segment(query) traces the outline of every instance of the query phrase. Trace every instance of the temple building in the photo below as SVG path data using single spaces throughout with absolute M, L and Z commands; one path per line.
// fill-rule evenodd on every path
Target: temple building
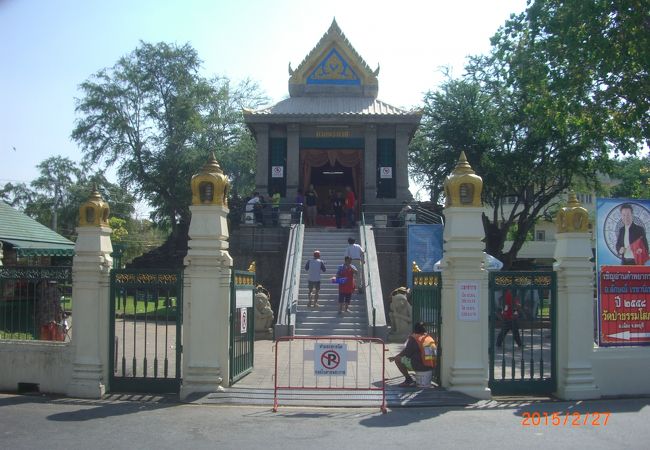
M 270 107 L 244 111 L 245 121 L 256 139 L 257 151 L 256 190 L 266 196 L 278 191 L 287 203 L 293 202 L 299 188 L 305 192 L 310 184 L 314 185 L 319 197 L 319 207 L 327 209 L 331 195 L 350 186 L 356 196 L 358 204 L 395 204 L 411 198 L 408 180 L 408 146 L 422 117 L 420 111 L 405 111 L 377 99 L 379 66 L 373 71 L 355 50 L 334 20 L 330 27 L 313 49 L 294 70 L 289 63 L 289 97 Z

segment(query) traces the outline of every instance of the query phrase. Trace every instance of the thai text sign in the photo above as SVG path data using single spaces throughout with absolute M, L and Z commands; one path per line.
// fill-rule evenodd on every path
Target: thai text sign
M 459 281 L 456 286 L 457 298 L 457 319 L 463 321 L 479 321 L 480 289 L 479 281 Z
M 650 345 L 650 267 L 642 266 L 602 266 L 600 271 L 599 288 L 599 344 L 605 346 L 636 345 Z
M 315 375 L 334 375 L 345 376 L 347 368 L 347 344 L 343 343 L 316 343 L 314 347 L 314 363 Z

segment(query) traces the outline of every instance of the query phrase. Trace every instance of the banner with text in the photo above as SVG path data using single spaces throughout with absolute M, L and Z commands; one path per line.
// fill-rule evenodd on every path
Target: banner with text
M 611 346 L 650 345 L 650 267 L 642 266 L 601 266 L 599 278 L 599 346 Z

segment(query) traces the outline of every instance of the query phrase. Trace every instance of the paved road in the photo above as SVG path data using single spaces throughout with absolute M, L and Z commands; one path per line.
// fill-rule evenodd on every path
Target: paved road
M 5 395 L 0 395 L 0 448 L 16 450 L 29 449 L 157 449 L 280 449 L 333 448 L 337 449 L 422 448 L 469 448 L 528 449 L 571 448 L 596 450 L 617 448 L 646 449 L 650 440 L 650 398 L 582 402 L 498 403 L 493 401 L 462 408 L 403 408 L 390 411 L 384 415 L 370 409 L 302 409 L 286 408 L 274 413 L 268 408 L 178 404 L 167 400 L 139 396 L 98 401 Z M 590 425 L 571 426 L 572 415 L 567 425 L 538 425 L 522 426 L 523 418 L 536 412 L 549 414 L 559 411 L 563 419 L 566 414 L 579 413 L 582 421 L 586 413 L 611 412 L 607 425 Z

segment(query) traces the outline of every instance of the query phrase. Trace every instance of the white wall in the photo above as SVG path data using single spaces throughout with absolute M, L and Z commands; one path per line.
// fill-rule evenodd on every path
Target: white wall
M 18 383 L 34 383 L 39 384 L 39 392 L 65 394 L 71 376 L 72 366 L 72 345 L 68 343 L 36 341 L 0 340 L 0 391 L 6 391 L 13 392 L 17 391 Z
M 602 347 L 594 349 L 592 356 L 593 372 L 597 386 L 600 392 L 601 396 L 650 394 L 650 347 L 615 347 L 609 348 Z

